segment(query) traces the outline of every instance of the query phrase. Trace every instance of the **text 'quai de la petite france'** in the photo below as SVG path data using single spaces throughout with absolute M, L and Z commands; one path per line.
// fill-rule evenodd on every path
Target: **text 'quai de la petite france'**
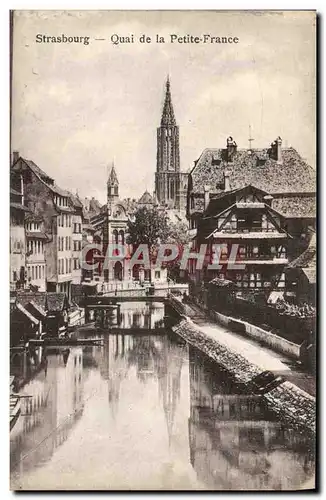
M 131 44 L 139 42 L 145 44 L 155 43 L 162 44 L 168 43 L 173 44 L 236 44 L 240 42 L 239 37 L 233 36 L 217 36 L 210 34 L 204 34 L 197 36 L 188 34 L 184 35 L 176 34 L 169 34 L 168 36 L 164 36 L 157 34 L 154 36 L 149 36 L 145 34 L 138 36 L 132 34 L 128 35 L 112 34 L 110 38 L 111 43 L 115 45 L 124 44 Z

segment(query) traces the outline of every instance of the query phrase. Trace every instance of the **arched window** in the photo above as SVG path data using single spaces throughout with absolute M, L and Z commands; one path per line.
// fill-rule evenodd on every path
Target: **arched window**
M 124 245 L 124 231 L 122 230 L 120 230 L 118 236 L 118 242 L 119 244 Z
M 119 243 L 118 242 L 118 232 L 115 228 L 115 230 L 113 230 L 112 235 L 112 242 L 115 244 Z

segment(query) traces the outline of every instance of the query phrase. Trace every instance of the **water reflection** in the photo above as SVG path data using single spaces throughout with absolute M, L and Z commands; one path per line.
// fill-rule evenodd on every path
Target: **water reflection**
M 190 348 L 190 405 L 189 436 L 191 455 L 191 462 L 200 479 L 211 489 L 262 489 L 283 490 L 297 488 L 306 480 L 312 477 L 314 468 L 312 444 L 303 436 L 285 427 L 267 409 L 259 397 L 236 394 L 230 379 L 202 354 L 198 350 Z
M 82 365 L 83 353 L 82 348 L 74 347 L 69 349 L 60 349 L 43 351 L 33 379 L 25 385 L 21 394 L 29 397 L 21 399 L 21 415 L 10 434 L 11 470 L 14 476 L 20 476 L 36 466 L 49 460 L 57 447 L 63 444 L 68 438 L 71 430 L 83 412 L 83 369 Z M 22 359 L 29 359 L 25 352 Z
M 155 330 L 164 326 L 164 303 L 144 302 L 134 302 L 132 303 L 122 303 L 117 306 L 108 307 L 108 308 L 89 309 L 88 313 L 91 321 L 95 322 L 96 326 L 104 328 L 109 327 L 113 327 L 123 329 L 136 329 Z
M 227 374 L 197 350 L 190 347 L 171 333 L 145 335 L 132 328 L 130 334 L 106 332 L 101 328 L 103 345 L 48 350 L 43 353 L 37 353 L 39 366 L 22 392 L 31 396 L 26 402 L 22 415 L 11 433 L 11 480 L 13 488 L 34 489 L 284 489 L 297 487 L 313 474 L 313 455 L 306 438 L 283 426 L 265 408 L 261 399 L 243 396 Z M 124 323 L 148 328 L 164 318 L 163 307 L 142 306 L 141 312 L 147 319 L 139 319 L 140 310 L 138 305 L 123 304 Z M 96 324 L 80 329 L 78 336 L 99 336 Z

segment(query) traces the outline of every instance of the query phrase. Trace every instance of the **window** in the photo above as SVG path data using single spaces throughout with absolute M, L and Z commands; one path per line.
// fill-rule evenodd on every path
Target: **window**
M 160 271 L 155 271 L 155 277 L 156 279 L 160 279 Z

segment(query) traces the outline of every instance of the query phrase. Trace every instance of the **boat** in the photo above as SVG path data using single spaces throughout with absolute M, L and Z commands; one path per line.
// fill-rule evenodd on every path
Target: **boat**
M 12 394 L 10 396 L 10 431 L 12 430 L 18 419 L 21 412 L 21 405 L 20 398 L 18 395 Z

